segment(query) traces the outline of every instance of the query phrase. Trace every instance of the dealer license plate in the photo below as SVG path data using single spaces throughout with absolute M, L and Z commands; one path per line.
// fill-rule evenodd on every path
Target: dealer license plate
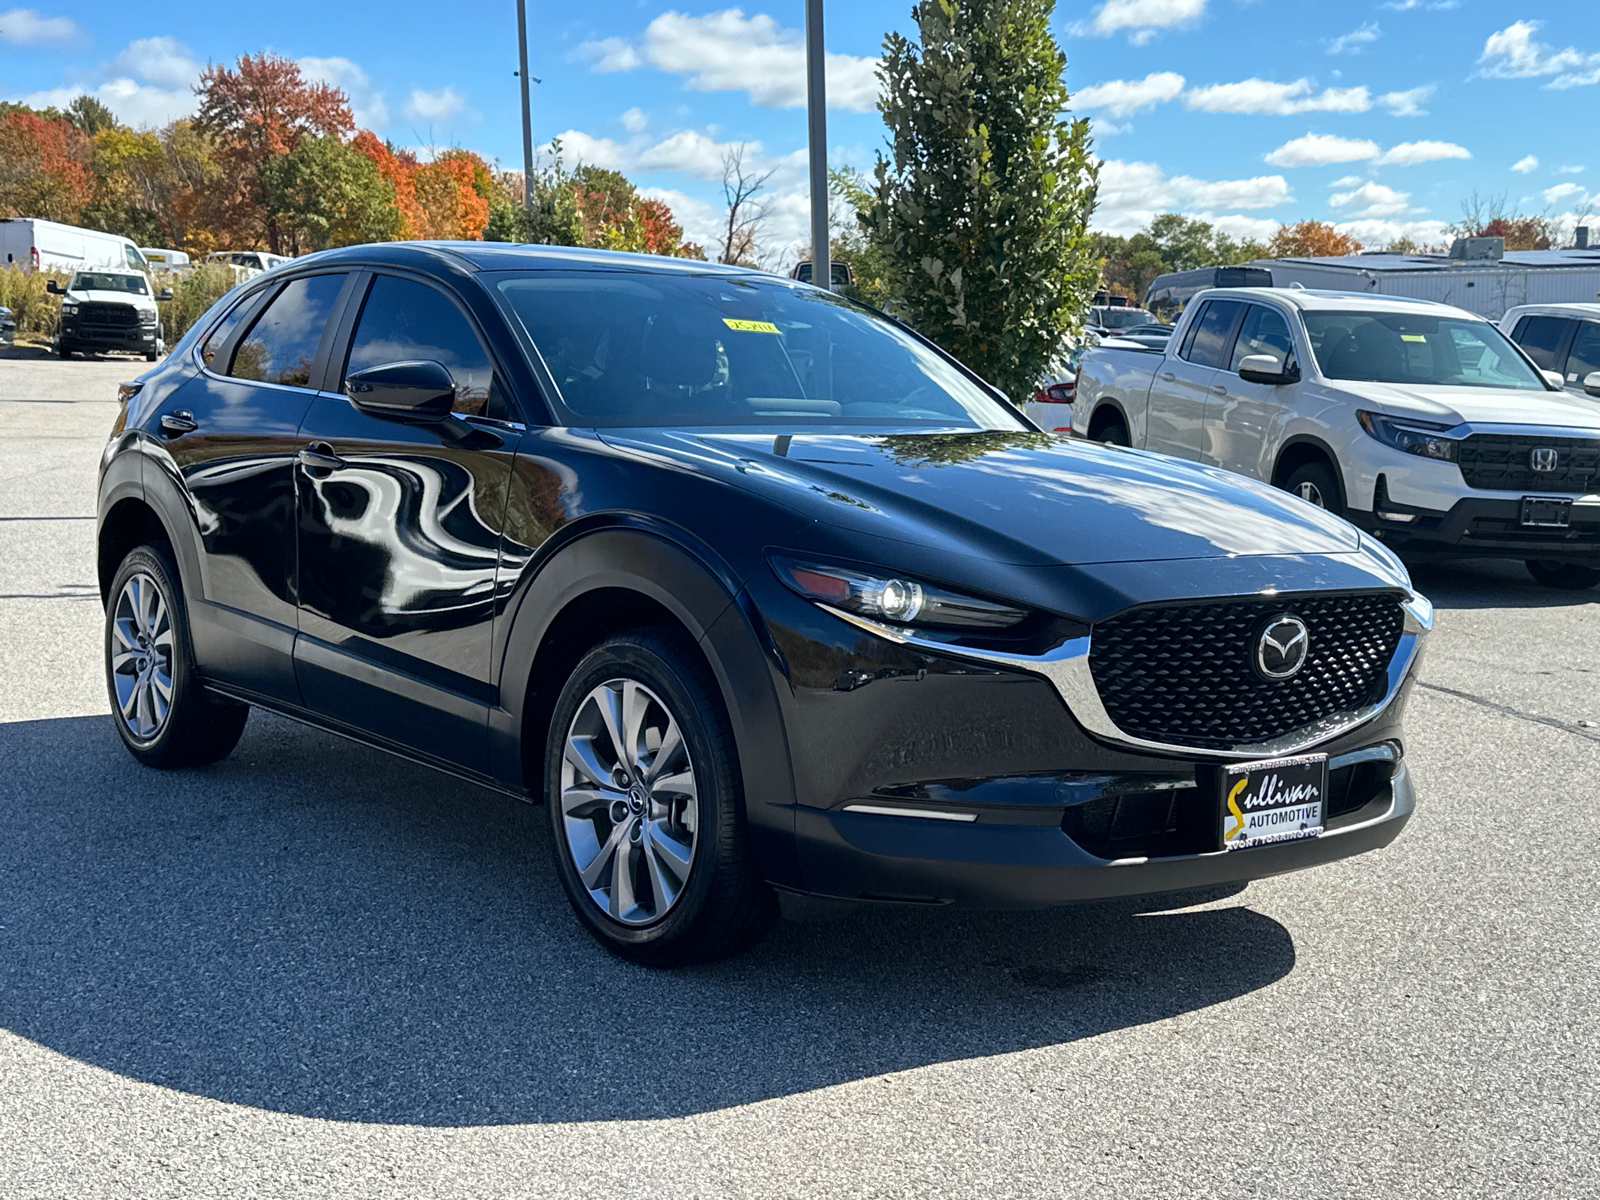
M 1527 527 L 1556 528 L 1566 528 L 1570 526 L 1571 501 L 1565 498 L 1523 497 L 1521 504 L 1520 525 Z
M 1232 850 L 1317 836 L 1322 831 L 1328 779 L 1327 755 L 1314 755 L 1287 759 L 1250 763 L 1224 768 L 1220 775 L 1222 804 L 1223 849 Z

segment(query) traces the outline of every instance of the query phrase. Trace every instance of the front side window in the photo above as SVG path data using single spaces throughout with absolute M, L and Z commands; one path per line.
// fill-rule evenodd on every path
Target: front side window
M 431 287 L 411 280 L 381 275 L 375 279 L 364 304 L 348 356 L 345 376 L 372 367 L 405 360 L 433 360 L 444 366 L 454 378 L 456 394 L 454 412 L 505 419 L 505 411 L 488 354 L 465 316 L 448 297 Z
M 768 425 L 1019 431 L 1026 427 L 1007 407 L 943 356 L 897 325 L 829 293 L 758 277 L 598 271 L 501 275 L 495 285 L 549 367 L 574 424 L 591 426 Z
M 1545 390 L 1545 383 L 1498 328 L 1483 320 L 1403 313 L 1307 312 L 1303 318 L 1319 369 L 1329 378 L 1414 385 L 1493 387 L 1535 391 Z
M 141 270 L 147 268 L 148 264 L 135 248 L 128 246 L 124 246 L 126 265 L 132 268 Z
M 1210 301 L 1206 306 L 1185 349 L 1183 357 L 1195 365 L 1220 368 L 1227 365 L 1229 357 L 1229 338 L 1242 305 L 1234 301 Z
M 1566 363 L 1566 378 L 1569 383 L 1582 384 L 1589 374 L 1600 370 L 1600 322 L 1584 321 L 1580 325 Z
M 1231 356 L 1230 370 L 1237 373 L 1243 359 L 1250 356 L 1265 355 L 1273 357 L 1281 368 L 1290 357 L 1293 344 L 1287 322 L 1279 312 L 1261 305 L 1249 305 Z
M 1548 316 L 1526 316 L 1519 321 L 1514 332 L 1514 340 L 1542 370 L 1559 370 L 1558 352 L 1574 321 Z
M 269 304 L 237 347 L 229 374 L 240 379 L 302 387 L 310 386 L 311 371 L 325 326 L 346 277 L 342 274 L 308 276 L 290 281 Z

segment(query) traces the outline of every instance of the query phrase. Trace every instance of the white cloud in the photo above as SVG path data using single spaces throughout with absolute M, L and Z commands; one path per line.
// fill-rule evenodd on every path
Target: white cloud
M 1171 72 L 1150 73 L 1141 80 L 1113 80 L 1080 89 L 1073 98 L 1079 108 L 1104 108 L 1115 117 L 1126 117 L 1142 109 L 1173 100 L 1182 92 L 1185 82 L 1183 75 Z
M 23 97 L 23 102 L 34 108 L 56 107 L 64 108 L 79 95 L 88 94 L 104 103 L 120 121 L 137 128 L 159 127 L 193 113 L 196 107 L 196 97 L 190 89 L 169 90 L 141 84 L 129 77 L 107 81 L 94 88 L 66 87 L 33 93 Z
M 648 63 L 662 70 L 688 76 L 687 87 L 702 91 L 745 91 L 756 105 L 780 108 L 801 107 L 806 101 L 804 36 L 801 31 L 782 27 L 766 13 L 748 17 L 738 7 L 696 17 L 669 10 L 652 20 L 643 33 L 641 49 L 617 37 L 581 44 L 576 54 L 594 62 L 594 71 L 627 71 Z M 832 53 L 826 56 L 828 107 L 863 112 L 874 111 L 878 100 L 877 59 Z
M 584 42 L 577 49 L 576 54 L 579 59 L 593 62 L 592 71 L 602 73 L 633 70 L 644 63 L 636 49 L 624 39 L 619 37 L 608 37 L 595 41 Z
M 1538 21 L 1518 21 L 1502 30 L 1490 35 L 1478 62 L 1480 75 L 1497 78 L 1530 78 L 1548 75 L 1555 76 L 1547 86 L 1556 90 L 1600 83 L 1600 53 L 1583 52 L 1571 47 L 1557 50 L 1535 41 L 1533 36 L 1543 25 Z
M 621 115 L 620 120 L 626 130 L 632 133 L 642 132 L 648 124 L 648 117 L 639 107 L 635 106 L 627 110 Z
M 723 210 L 702 199 L 675 189 L 643 188 L 638 192 L 643 198 L 661 200 L 667 204 L 676 220 L 683 227 L 685 240 L 702 246 L 714 258 L 724 234 L 725 215 Z
M 469 111 L 466 99 L 450 86 L 432 92 L 415 88 L 411 93 L 403 110 L 409 119 L 431 122 L 448 120 L 452 117 Z
M 720 182 L 724 155 L 743 146 L 745 171 L 757 175 L 769 171 L 773 173 L 767 188 L 774 191 L 804 184 L 807 178 L 807 151 L 803 148 L 783 156 L 768 156 L 760 141 L 719 141 L 705 132 L 689 129 L 676 131 L 658 140 L 639 135 L 622 142 L 572 129 L 558 135 L 564 161 L 571 166 L 587 164 L 629 172 L 679 172 L 710 182 Z
M 1397 144 L 1376 160 L 1381 165 L 1411 165 L 1449 159 L 1471 159 L 1471 154 L 1465 147 L 1449 142 L 1424 140 Z
M 1430 11 L 1449 10 L 1459 7 L 1461 0 L 1390 0 L 1380 6 L 1387 10 L 1404 12 L 1419 9 L 1425 9 Z
M 1377 97 L 1376 103 L 1385 108 L 1393 115 L 1405 117 L 1414 116 L 1427 116 L 1427 111 L 1420 106 L 1431 97 L 1437 89 L 1435 85 L 1423 85 L 1409 90 L 1386 93 Z
M 1270 240 L 1282 223 L 1268 218 L 1257 218 L 1234 214 L 1214 215 L 1210 211 L 1185 214 L 1206 221 L 1222 232 L 1237 240 L 1252 240 L 1263 242 Z
M 1557 174 L 1569 174 L 1574 175 L 1583 173 L 1585 169 L 1583 165 L 1566 165 L 1564 164 L 1555 169 Z
M 1233 180 L 1210 181 L 1188 176 L 1169 177 L 1157 164 L 1106 159 L 1101 165 L 1099 200 L 1094 218 L 1095 228 L 1111 233 L 1130 234 L 1143 226 L 1162 212 L 1270 208 L 1292 199 L 1286 179 L 1276 175 Z
M 0 14 L 0 39 L 16 45 L 69 45 L 81 39 L 82 31 L 74 21 L 65 17 L 44 17 L 31 9 L 13 9 Z
M 1200 111 L 1252 114 L 1288 115 L 1314 111 L 1357 113 L 1368 111 L 1372 102 L 1366 87 L 1330 88 L 1314 94 L 1312 82 L 1307 77 L 1288 83 L 1251 78 L 1238 82 L 1210 85 L 1189 90 L 1183 97 L 1186 107 Z
M 1365 182 L 1365 177 L 1358 175 L 1346 175 L 1332 182 L 1329 186 L 1333 188 L 1351 188 L 1358 187 Z
M 365 71 L 348 57 L 304 57 L 297 61 L 303 77 L 309 81 L 325 83 L 338 88 L 344 92 L 350 103 L 354 119 L 358 127 L 377 128 L 386 125 L 389 120 L 389 111 L 382 92 L 375 89 Z
M 1356 238 L 1367 248 L 1385 247 L 1402 238 L 1408 239 L 1420 246 L 1436 246 L 1448 242 L 1447 230 L 1443 222 L 1432 220 L 1401 221 L 1381 218 L 1363 218 L 1334 223 L 1336 231 Z
M 1409 208 L 1410 194 L 1368 180 L 1352 190 L 1331 195 L 1329 200 L 1330 208 L 1360 208 L 1349 215 L 1354 218 L 1377 218 L 1403 215 Z
M 1531 173 L 1539 167 L 1539 159 L 1535 156 L 1530 154 L 1520 159 L 1510 167 L 1512 171 L 1525 174 Z
M 134 40 L 111 61 L 110 71 L 120 76 L 129 76 L 172 89 L 181 89 L 193 86 L 199 79 L 203 66 L 184 45 L 171 36 L 160 36 Z
M 1125 30 L 1134 45 L 1143 45 L 1162 30 L 1192 26 L 1204 15 L 1207 0 L 1105 0 L 1086 24 L 1075 26 L 1073 30 L 1106 37 Z
M 1361 25 L 1357 29 L 1328 41 L 1328 53 L 1334 55 L 1349 53 L 1358 53 L 1367 46 L 1376 41 L 1382 35 L 1378 24 L 1369 22 Z
M 1566 200 L 1570 197 L 1581 197 L 1575 203 L 1583 204 L 1587 198 L 1587 191 L 1576 183 L 1564 182 L 1545 190 L 1542 194 L 1545 201 L 1552 204 Z
M 1270 164 L 1283 167 L 1318 166 L 1376 159 L 1380 153 L 1378 145 L 1370 140 L 1345 138 L 1334 135 L 1310 134 L 1291 140 L 1266 155 L 1265 160 Z

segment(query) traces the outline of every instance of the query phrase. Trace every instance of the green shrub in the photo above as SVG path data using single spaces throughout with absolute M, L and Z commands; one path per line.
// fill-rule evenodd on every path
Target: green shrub
M 159 303 L 165 340 L 169 346 L 174 345 L 214 303 L 235 286 L 235 271 L 225 263 L 213 262 L 200 264 L 186 278 L 162 272 L 156 279 L 157 291 L 169 286 L 173 288 L 173 299 Z
M 47 282 L 54 280 L 65 286 L 70 275 L 57 272 L 25 272 L 21 266 L 11 265 L 0 272 L 0 306 L 10 308 L 16 321 L 16 330 L 19 340 L 43 341 L 52 338 L 57 326 L 60 298 L 47 292 Z

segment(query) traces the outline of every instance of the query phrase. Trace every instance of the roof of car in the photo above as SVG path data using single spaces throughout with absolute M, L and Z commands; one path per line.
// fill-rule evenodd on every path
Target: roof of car
M 783 277 L 746 268 L 692 259 L 574 247 L 475 241 L 415 241 L 360 245 L 331 250 L 295 260 L 298 264 L 313 259 L 327 263 L 347 261 L 419 267 L 429 263 L 449 262 L 469 270 L 486 271 L 541 269 L 647 270 L 661 272 L 686 272 L 754 276 L 776 280 Z
M 1515 306 L 1507 311 L 1507 315 L 1558 315 L 1592 319 L 1600 319 L 1600 303 L 1586 302 L 1575 302 L 1571 303 L 1546 303 Z
M 1275 288 L 1244 288 L 1210 289 L 1195 296 L 1189 304 L 1204 298 L 1227 297 L 1242 299 L 1271 299 L 1305 311 L 1371 312 L 1375 311 L 1394 312 L 1414 311 L 1475 320 L 1484 320 L 1478 314 L 1433 301 L 1363 292 L 1349 292 L 1311 289 Z

